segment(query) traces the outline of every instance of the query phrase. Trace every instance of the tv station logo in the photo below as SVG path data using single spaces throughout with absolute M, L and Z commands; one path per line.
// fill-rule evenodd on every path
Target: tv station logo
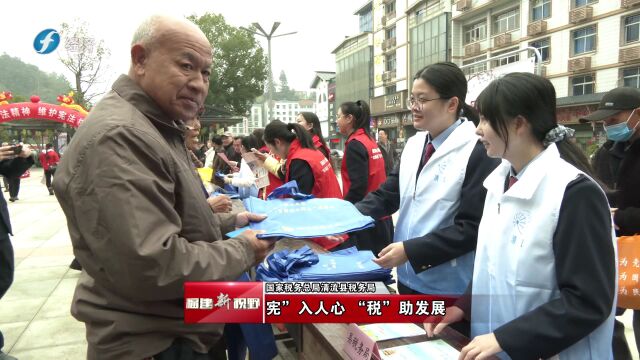
M 59 46 L 60 42 L 60 34 L 54 29 L 46 29 L 42 31 L 35 37 L 33 45 L 36 52 L 40 54 L 48 54 L 54 51 Z

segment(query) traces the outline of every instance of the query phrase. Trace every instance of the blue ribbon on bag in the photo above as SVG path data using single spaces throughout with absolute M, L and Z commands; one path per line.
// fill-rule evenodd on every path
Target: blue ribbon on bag
M 297 200 L 301 200 L 314 198 L 314 195 L 300 193 L 298 187 L 296 180 L 292 180 L 275 189 L 274 189 L 272 193 L 268 195 L 267 200 L 281 198 L 287 196 Z

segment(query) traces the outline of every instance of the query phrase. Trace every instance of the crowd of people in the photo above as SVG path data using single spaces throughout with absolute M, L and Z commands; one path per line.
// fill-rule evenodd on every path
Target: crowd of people
M 49 147 L 39 156 L 45 167 L 47 189 L 56 196 L 66 216 L 75 256 L 83 269 L 73 300 L 71 314 L 86 325 L 89 359 L 224 359 L 223 324 L 187 325 L 183 323 L 182 286 L 185 281 L 233 281 L 264 259 L 275 244 L 250 230 L 227 240 L 222 235 L 266 216 L 248 212 L 228 194 L 266 198 L 277 186 L 295 179 L 299 191 L 320 198 L 339 198 L 352 203 L 362 213 L 375 219 L 375 227 L 340 236 L 312 239 L 329 252 L 351 246 L 374 252 L 378 266 L 397 269 L 399 294 L 459 295 L 442 320 L 424 324 L 428 336 L 435 336 L 448 325 L 472 339 L 462 350 L 461 359 L 484 359 L 494 355 L 504 359 L 626 359 L 631 357 L 620 322 L 615 322 L 617 287 L 616 236 L 640 233 L 640 191 L 636 190 L 640 167 L 640 92 L 636 89 L 614 89 L 605 95 L 598 110 L 583 119 L 604 127 L 609 140 L 597 151 L 592 164 L 571 140 L 574 131 L 556 123 L 556 91 L 549 80 L 529 73 L 511 73 L 488 84 L 472 107 L 466 103 L 467 83 L 464 73 L 453 63 L 443 62 L 425 66 L 412 80 L 408 104 L 417 133 L 407 141 L 400 157 L 383 130 L 372 134 L 369 107 L 365 100 L 348 101 L 337 106 L 337 126 L 346 143 L 340 169 L 334 168 L 315 113 L 301 112 L 293 124 L 276 120 L 244 137 L 227 132 L 211 136 L 205 144 L 200 139 L 202 107 L 208 92 L 213 47 L 199 28 L 186 20 L 154 16 L 143 22 L 132 37 L 130 70 L 113 84 L 113 89 L 94 107 L 61 159 Z M 23 171 L 30 161 L 0 146 L 0 173 L 6 176 Z M 10 228 L 4 200 L 0 196 L 2 264 L 10 264 Z M 195 169 L 212 168 L 211 187 L 206 188 Z M 259 168 L 268 171 L 269 185 L 257 187 Z M 640 336 L 640 314 L 634 311 L 634 331 Z M 3 278 L 0 295 L 11 281 Z M 391 215 L 398 213 L 395 228 Z

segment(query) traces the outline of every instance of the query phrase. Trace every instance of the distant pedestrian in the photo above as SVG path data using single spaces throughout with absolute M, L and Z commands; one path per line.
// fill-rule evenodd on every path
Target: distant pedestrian
M 53 189 L 51 185 L 52 178 L 54 175 L 58 164 L 60 160 L 60 156 L 53 148 L 52 144 L 48 143 L 50 144 L 46 144 L 46 148 L 40 153 L 39 158 L 44 170 L 46 185 L 50 195 L 53 195 Z
M 14 267 L 14 256 L 12 244 L 9 235 L 12 235 L 12 231 L 6 202 L 3 195 L 0 192 L 0 299 L 6 293 L 13 281 Z M 8 145 L 0 147 L 0 174 L 11 178 L 15 177 L 19 179 L 19 176 L 25 172 L 34 163 L 28 146 L 24 146 L 19 154 L 16 155 L 14 151 L 15 147 Z M 15 358 L 6 354 L 2 350 L 4 343 L 4 338 L 0 331 L 0 360 L 15 360 Z

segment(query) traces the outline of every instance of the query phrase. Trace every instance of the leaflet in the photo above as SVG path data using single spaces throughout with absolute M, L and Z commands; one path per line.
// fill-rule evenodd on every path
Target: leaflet
M 425 335 L 424 329 L 414 324 L 410 323 L 387 324 L 383 323 L 360 325 L 359 327 L 364 333 L 375 341 L 381 341 L 406 337 Z
M 451 346 L 442 340 L 434 340 L 430 341 L 406 345 L 380 350 L 382 359 L 389 360 L 409 360 L 413 359 L 420 360 L 454 360 L 458 359 L 460 352 L 456 350 Z

